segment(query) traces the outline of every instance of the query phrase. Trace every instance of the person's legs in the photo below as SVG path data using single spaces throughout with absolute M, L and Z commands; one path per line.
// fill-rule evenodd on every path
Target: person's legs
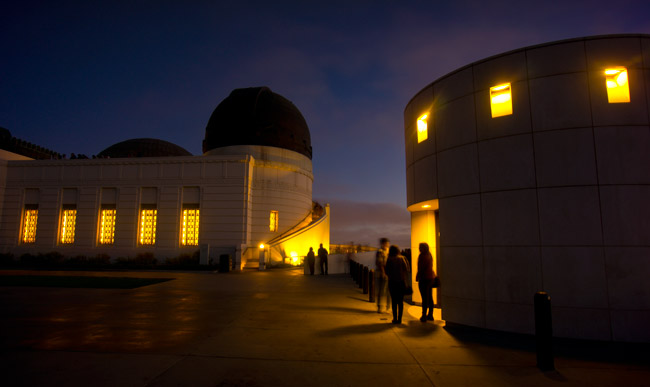
M 397 290 L 394 285 L 389 284 L 388 286 L 389 290 L 390 295 L 391 293 L 392 312 L 393 318 L 392 322 L 394 323 L 398 323 L 399 322 L 398 313 L 398 305 L 397 303 L 398 299 L 397 294 Z
M 402 321 L 403 310 L 404 308 L 403 301 L 404 297 L 404 293 L 403 291 L 396 295 L 396 301 L 394 301 L 394 308 L 398 308 L 397 316 L 397 320 L 400 325 Z
M 433 321 L 433 287 L 430 285 L 433 285 L 433 280 L 429 280 L 429 285 L 427 289 L 427 294 L 429 297 L 429 311 L 427 314 L 427 319 Z
M 391 295 L 389 291 L 386 291 L 386 311 L 388 311 L 391 307 L 392 303 L 391 299 Z M 387 283 L 387 280 L 386 281 Z
M 421 279 L 418 283 L 418 287 L 422 298 L 422 314 L 420 320 L 421 321 L 426 321 L 427 310 L 429 303 L 428 305 L 427 296 L 427 290 L 426 281 L 422 280 Z
M 388 306 L 382 304 L 384 303 L 383 302 L 385 297 L 386 288 L 385 290 L 385 281 L 380 275 L 376 275 L 375 277 L 376 289 L 376 301 L 377 305 L 378 313 L 381 313 L 383 309 L 384 309 Z

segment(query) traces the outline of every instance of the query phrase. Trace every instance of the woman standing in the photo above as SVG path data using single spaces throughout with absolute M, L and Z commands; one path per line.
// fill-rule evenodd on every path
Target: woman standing
M 434 304 L 432 294 L 432 287 L 434 279 L 436 276 L 433 267 L 433 259 L 427 243 L 419 243 L 419 249 L 420 253 L 418 259 L 418 270 L 416 275 L 416 279 L 422 298 L 422 315 L 420 319 L 421 322 L 425 322 L 428 320 L 433 321 L 433 312 Z
M 400 250 L 398 246 L 392 245 L 389 249 L 385 270 L 388 277 L 388 287 L 392 302 L 393 324 L 401 324 L 404 306 L 403 303 L 406 287 L 406 282 L 408 270 L 408 265 L 405 258 L 400 254 Z

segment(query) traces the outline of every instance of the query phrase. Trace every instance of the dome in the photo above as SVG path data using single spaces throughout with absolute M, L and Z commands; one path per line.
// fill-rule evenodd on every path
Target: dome
M 238 145 L 256 145 L 276 147 L 291 150 L 312 158 L 312 150 L 309 130 L 304 118 L 300 112 L 293 103 L 280 95 L 273 92 L 267 87 L 248 88 L 236 89 L 216 107 L 207 124 L 203 148 L 204 153 L 216 148 Z
M 98 154 L 99 157 L 121 158 L 144 157 L 162 157 L 185 156 L 191 156 L 192 154 L 183 148 L 175 144 L 163 140 L 147 138 L 140 138 L 127 140 L 113 145 L 105 149 Z

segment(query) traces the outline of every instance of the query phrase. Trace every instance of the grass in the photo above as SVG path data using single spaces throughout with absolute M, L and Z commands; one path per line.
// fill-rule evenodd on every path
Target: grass
M 4 275 L 0 277 L 0 286 L 39 287 L 78 288 L 115 289 L 133 289 L 168 281 L 174 278 L 147 278 L 125 277 L 106 277 L 84 276 L 58 276 L 36 275 Z

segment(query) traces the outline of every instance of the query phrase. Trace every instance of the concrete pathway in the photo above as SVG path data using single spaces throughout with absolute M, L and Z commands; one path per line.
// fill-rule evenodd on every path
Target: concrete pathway
M 570 341 L 557 341 L 556 371 L 544 373 L 537 369 L 533 337 L 445 327 L 443 322 L 419 323 L 419 307 L 407 307 L 403 325 L 392 325 L 390 315 L 378 313 L 348 275 L 304 276 L 301 269 L 278 269 L 263 272 L 251 271 L 225 273 L 173 272 L 44 272 L 4 271 L 0 274 L 81 275 L 175 278 L 170 281 L 135 289 L 83 289 L 16 287 L 0 287 L 1 369 L 5 385 L 24 386 L 390 386 L 644 386 L 650 385 L 650 345 L 631 345 Z

